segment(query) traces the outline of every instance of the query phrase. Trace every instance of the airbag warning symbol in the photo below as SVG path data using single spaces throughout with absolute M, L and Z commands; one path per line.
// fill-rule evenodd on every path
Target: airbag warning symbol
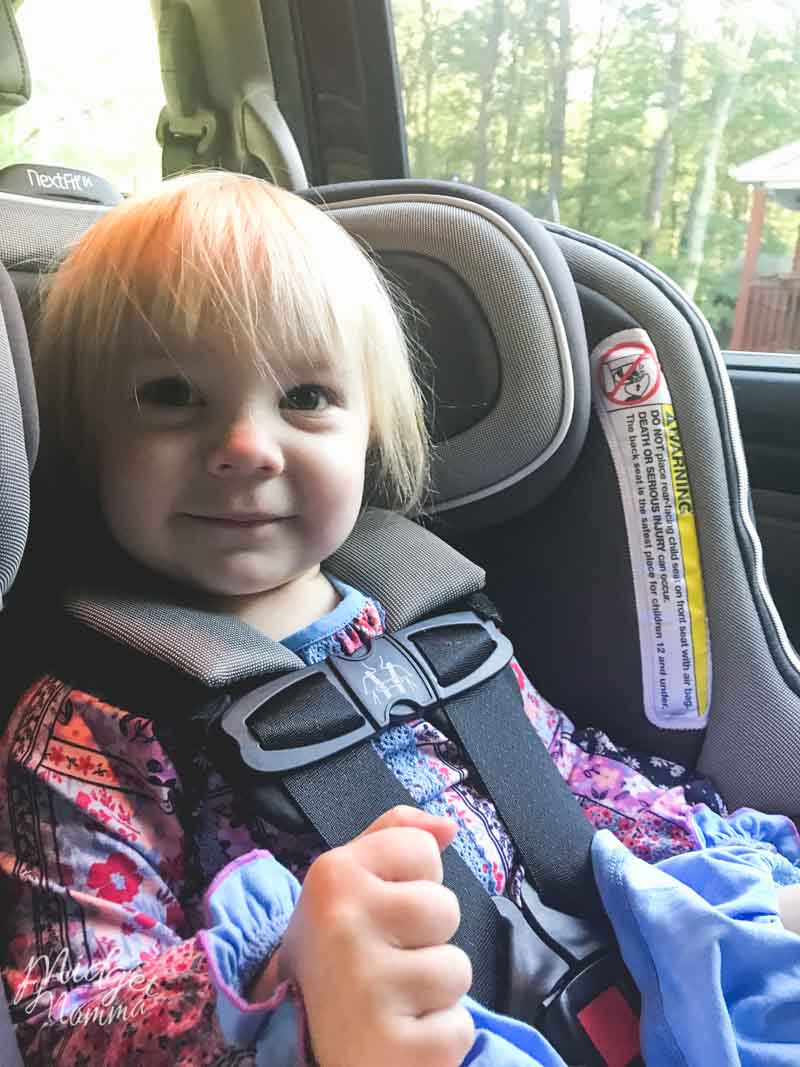
M 645 342 L 624 342 L 613 346 L 603 354 L 599 363 L 600 384 L 608 401 L 615 405 L 630 407 L 647 401 L 653 397 L 658 390 L 661 382 L 661 368 L 653 349 Z

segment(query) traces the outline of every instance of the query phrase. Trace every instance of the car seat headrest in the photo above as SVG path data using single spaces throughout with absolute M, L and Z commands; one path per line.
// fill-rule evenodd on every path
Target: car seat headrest
M 371 251 L 392 281 L 407 292 L 416 311 L 410 325 L 430 360 L 433 400 L 428 414 L 437 446 L 433 460 L 433 497 L 429 512 L 440 531 L 481 528 L 524 513 L 549 495 L 571 470 L 586 436 L 590 400 L 586 339 L 577 292 L 561 251 L 552 236 L 525 211 L 494 195 L 454 183 L 387 181 L 323 187 L 303 194 L 323 207 Z M 4 191 L 0 176 L 0 259 L 13 272 L 21 293 L 26 294 L 27 275 L 52 269 L 72 241 L 106 211 L 106 205 L 17 196 Z
M 490 193 L 444 182 L 385 181 L 323 187 L 303 194 L 320 204 L 372 252 L 390 279 L 406 292 L 417 312 L 410 325 L 430 359 L 432 400 L 428 415 L 437 447 L 433 459 L 433 501 L 429 511 L 440 526 L 452 529 L 482 527 L 527 511 L 551 492 L 570 470 L 584 441 L 588 419 L 589 397 L 586 342 L 577 292 L 558 245 L 543 227 L 522 210 Z
M 29 478 L 36 458 L 39 436 L 38 417 L 27 337 L 19 301 L 8 273 L 0 266 L 0 606 L 14 579 L 22 557 L 28 530 L 30 498 Z
M 90 172 L 70 167 L 39 164 L 12 164 L 0 170 L 0 192 L 25 196 L 112 206 L 122 201 L 122 194 L 106 180 Z
M 13 0 L 0 0 L 3 18 L 0 24 L 0 116 L 28 102 L 31 90 L 29 67 L 15 16 Z

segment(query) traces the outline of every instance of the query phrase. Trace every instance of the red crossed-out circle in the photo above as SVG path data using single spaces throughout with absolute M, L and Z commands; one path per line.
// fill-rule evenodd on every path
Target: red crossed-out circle
M 631 406 L 643 403 L 653 397 L 658 390 L 661 382 L 661 368 L 654 351 L 650 345 L 640 341 L 625 341 L 614 346 L 603 354 L 598 365 L 599 383 L 607 399 L 613 403 L 622 406 Z M 642 396 L 622 397 L 618 395 L 640 364 L 646 359 L 650 360 L 655 369 L 654 384 Z M 626 350 L 632 355 L 638 352 L 621 378 L 610 390 L 606 388 L 604 372 L 605 366 L 609 359 L 622 350 Z

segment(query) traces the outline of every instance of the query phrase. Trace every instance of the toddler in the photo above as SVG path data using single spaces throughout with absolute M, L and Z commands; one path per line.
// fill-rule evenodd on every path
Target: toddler
M 315 1058 L 320 1067 L 348 1064 L 505 1067 L 563 1062 L 531 1027 L 494 1015 L 470 1000 L 471 962 L 450 940 L 459 923 L 459 902 L 442 884 L 441 851 L 452 844 L 488 892 L 518 899 L 524 873 L 509 834 L 454 743 L 424 719 L 392 726 L 374 742 L 379 754 L 421 806 L 391 809 L 346 846 L 326 851 L 314 831 L 295 834 L 250 816 L 235 786 L 201 751 L 179 766 L 150 693 L 153 715 L 73 683 L 63 647 L 48 649 L 42 636 L 30 682 L 10 717 L 0 748 L 0 870 L 9 902 L 4 977 L 28 1062 L 58 1064 L 286 1064 Z M 413 514 L 425 499 L 428 449 L 421 402 L 401 325 L 378 272 L 342 227 L 304 200 L 254 179 L 215 172 L 169 180 L 157 193 L 114 208 L 77 242 L 48 286 L 35 351 L 48 511 L 37 524 L 67 582 L 52 610 L 93 628 L 92 599 L 111 590 L 136 608 L 118 638 L 138 648 L 144 626 L 157 655 L 181 671 L 169 634 L 202 624 L 217 650 L 257 676 L 260 643 L 276 640 L 310 664 L 334 652 L 350 656 L 384 631 L 382 605 L 325 568 L 375 496 L 398 512 Z M 786 1066 L 800 1057 L 800 1022 L 788 1009 L 800 990 L 797 902 L 800 845 L 789 820 L 743 811 L 728 818 L 708 786 L 671 767 L 668 785 L 648 779 L 598 731 L 581 733 L 543 699 L 512 660 L 526 714 L 598 833 L 592 850 L 598 888 L 643 999 L 642 1050 L 649 1067 L 683 1062 L 704 1067 L 764 1062 Z M 760 1004 L 771 1011 L 770 1034 L 752 1020 Z

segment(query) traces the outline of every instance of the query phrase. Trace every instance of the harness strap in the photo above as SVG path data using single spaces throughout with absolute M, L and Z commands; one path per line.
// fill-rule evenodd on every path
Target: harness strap
M 462 746 L 477 771 L 519 851 L 526 874 L 544 904 L 572 915 L 599 919 L 605 916 L 592 872 L 590 850 L 594 833 L 525 713 L 519 687 L 511 669 L 505 669 L 481 684 L 447 700 L 444 711 Z M 453 627 L 451 631 L 423 630 L 413 638 L 441 683 L 448 683 L 471 668 L 471 664 L 486 654 L 489 635 L 472 627 Z
M 348 787 L 331 778 L 325 790 L 306 790 L 305 781 L 314 779 L 326 762 L 339 769 L 336 754 L 355 749 L 394 722 L 423 717 L 437 724 L 448 737 L 454 733 L 503 819 L 529 877 L 543 903 L 574 916 L 597 919 L 605 915 L 593 877 L 590 852 L 594 833 L 527 717 L 516 679 L 508 665 L 514 649 L 494 623 L 469 610 L 432 617 L 378 638 L 356 656 L 330 655 L 328 659 L 257 687 L 226 710 L 220 726 L 236 746 L 235 758 L 258 773 L 280 778 L 291 795 L 302 793 L 313 806 L 312 823 L 330 843 L 349 840 L 386 808 L 382 775 L 380 788 L 364 769 L 349 765 L 341 780 L 353 779 L 359 796 L 348 793 L 347 804 L 332 804 L 329 799 Z M 350 816 L 356 810 L 365 812 L 361 819 Z M 358 799 L 369 792 L 371 801 Z
M 526 716 L 518 685 L 509 665 L 512 646 L 491 621 L 465 610 L 427 619 L 378 638 L 354 656 L 329 655 L 328 659 L 260 686 L 219 710 L 209 729 L 223 744 L 210 745 L 248 793 L 251 805 L 268 821 L 276 822 L 276 785 L 278 781 L 330 847 L 350 841 L 390 807 L 414 801 L 369 742 L 391 723 L 423 717 L 440 725 L 446 735 L 455 731 L 505 823 L 543 904 L 531 918 L 540 939 L 551 948 L 547 976 L 531 994 L 531 1010 L 584 959 L 607 947 L 591 927 L 582 928 L 577 950 L 561 947 L 561 928 L 549 934 L 542 916 L 550 904 L 563 925 L 564 911 L 582 917 L 604 916 L 590 866 L 591 829 Z M 445 883 L 458 894 L 463 919 L 455 940 L 473 960 L 474 996 L 491 1007 L 503 1009 L 509 1002 L 509 919 L 451 847 L 444 853 Z
M 283 785 L 311 823 L 331 847 L 347 843 L 384 812 L 399 804 L 418 806 L 411 795 L 401 784 L 369 743 L 363 743 L 321 762 L 287 774 L 283 779 Z M 452 941 L 466 952 L 473 963 L 473 995 L 485 1005 L 500 1006 L 506 1000 L 505 924 L 492 899 L 451 845 L 442 855 L 444 882 L 458 897 L 461 910 L 461 922 Z

